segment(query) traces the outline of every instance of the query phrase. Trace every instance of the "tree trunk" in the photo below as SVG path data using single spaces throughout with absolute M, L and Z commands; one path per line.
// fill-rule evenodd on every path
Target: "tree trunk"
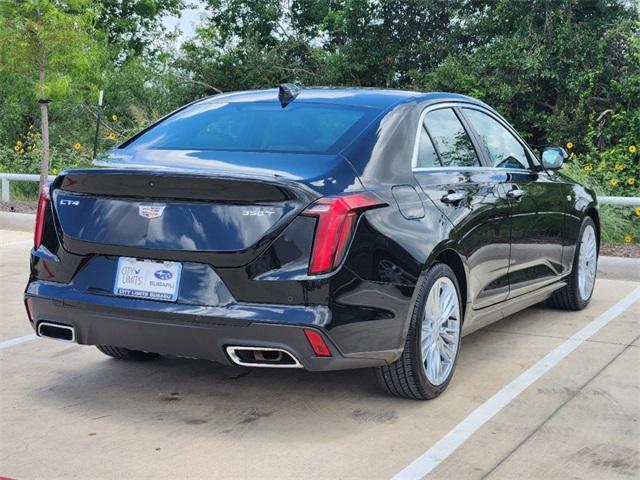
M 40 166 L 40 192 L 45 187 L 48 181 L 49 159 L 49 139 L 48 116 L 48 100 L 44 98 L 44 90 L 42 89 L 41 93 L 41 97 L 39 101 L 41 113 L 41 122 L 42 142 L 43 148 Z M 41 88 L 44 84 L 46 77 L 46 58 L 44 45 L 40 44 L 39 67 L 39 77 Z

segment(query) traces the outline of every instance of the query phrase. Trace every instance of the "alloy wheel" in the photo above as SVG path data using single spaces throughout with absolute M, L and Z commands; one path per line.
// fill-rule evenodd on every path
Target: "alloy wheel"
M 457 290 L 451 279 L 447 277 L 440 277 L 435 281 L 428 294 L 423 317 L 421 333 L 421 344 L 422 360 L 426 376 L 430 383 L 436 386 L 443 384 L 448 378 L 453 368 L 456 358 L 460 335 L 460 310 Z
M 579 249 L 578 272 L 578 288 L 580 296 L 583 300 L 588 300 L 591 295 L 595 281 L 597 266 L 597 248 L 595 231 L 592 225 L 587 225 L 583 232 Z

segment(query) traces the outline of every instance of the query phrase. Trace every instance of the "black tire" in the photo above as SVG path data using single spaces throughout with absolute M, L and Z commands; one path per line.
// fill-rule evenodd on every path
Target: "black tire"
M 132 350 L 124 348 L 105 345 L 98 345 L 97 349 L 106 355 L 120 360 L 137 361 L 144 361 L 157 358 L 160 354 L 155 353 Z
M 581 242 L 585 229 L 590 225 L 596 234 L 596 246 L 598 235 L 595 224 L 591 217 L 587 216 L 583 219 L 576 245 L 571 274 L 565 280 L 568 285 L 558 290 L 547 300 L 547 304 L 554 308 L 565 310 L 583 310 L 589 303 L 593 293 L 593 287 L 587 299 L 583 299 L 579 291 L 579 259 L 581 246 Z
M 448 265 L 441 263 L 436 263 L 428 271 L 420 286 L 405 343 L 403 352 L 399 359 L 390 365 L 378 367 L 376 371 L 378 382 L 387 393 L 397 396 L 421 400 L 433 399 L 442 393 L 447 387 L 454 373 L 460 348 L 461 333 L 458 337 L 458 343 L 455 357 L 451 371 L 445 381 L 439 385 L 433 385 L 427 378 L 423 364 L 420 342 L 424 308 L 431 288 L 438 279 L 444 276 L 451 280 L 456 290 L 460 315 L 462 317 L 462 305 L 460 299 L 460 289 L 454 273 Z M 460 318 L 460 330 L 462 323 L 463 318 Z

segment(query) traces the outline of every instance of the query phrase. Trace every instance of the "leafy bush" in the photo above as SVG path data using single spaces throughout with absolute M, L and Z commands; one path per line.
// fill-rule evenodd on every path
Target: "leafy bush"
M 592 188 L 598 195 L 607 196 L 640 196 L 640 153 L 635 143 L 626 142 L 624 138 L 619 145 L 609 148 L 600 154 L 592 151 L 578 154 L 572 151 L 570 155 L 570 161 L 565 166 L 564 170 L 567 175 L 583 184 Z M 640 206 L 636 207 L 611 205 L 602 205 L 600 209 L 603 237 L 602 241 L 616 243 L 624 242 L 628 243 L 640 241 Z M 567 147 L 575 148 L 572 142 L 568 142 Z

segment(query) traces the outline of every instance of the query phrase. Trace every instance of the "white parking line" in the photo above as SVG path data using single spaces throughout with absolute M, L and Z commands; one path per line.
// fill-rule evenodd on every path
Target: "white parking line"
M 17 245 L 28 244 L 32 243 L 32 240 L 27 240 L 21 240 L 8 242 L 4 243 L 0 243 L 0 247 L 8 247 Z
M 423 478 L 433 470 L 459 447 L 474 433 L 512 401 L 516 397 L 571 353 L 586 340 L 593 335 L 640 299 L 640 287 L 634 290 L 613 306 L 588 324 L 487 400 L 451 430 L 435 444 L 405 468 L 394 476 L 392 480 L 411 480 Z
M 4 341 L 0 342 L 0 350 L 7 348 L 39 338 L 34 334 L 30 334 L 23 336 Z

